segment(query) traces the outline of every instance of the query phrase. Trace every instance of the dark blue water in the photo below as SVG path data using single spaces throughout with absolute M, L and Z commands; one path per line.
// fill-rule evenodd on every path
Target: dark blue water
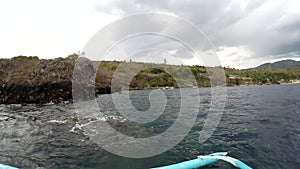
M 119 132 L 131 136 L 145 138 L 159 134 L 170 128 L 178 115 L 181 97 L 178 89 L 164 91 L 168 101 L 163 114 L 156 120 L 147 124 L 140 124 L 124 119 L 115 108 L 110 95 L 102 95 L 97 99 L 101 111 L 105 114 L 104 119 L 97 119 L 97 117 L 80 117 L 75 112 L 72 104 L 43 105 L 30 105 L 26 106 L 16 105 L 0 105 L 0 163 L 10 164 L 22 168 L 62 168 L 115 169 L 119 168 L 126 169 L 140 169 L 176 163 L 195 158 L 202 154 L 208 154 L 219 151 L 228 151 L 230 156 L 235 157 L 245 162 L 254 168 L 275 169 L 287 168 L 292 169 L 300 168 L 300 85 L 272 85 L 268 86 L 257 86 L 231 87 L 227 88 L 227 99 L 225 109 L 221 120 L 213 135 L 205 142 L 201 144 L 198 141 L 199 137 L 198 133 L 202 128 L 206 118 L 210 103 L 210 88 L 200 88 L 201 105 L 197 119 L 188 135 L 177 145 L 165 153 L 150 158 L 134 159 L 117 156 L 105 151 L 84 133 L 80 126 L 95 120 L 108 122 Z M 151 90 L 131 91 L 130 96 L 131 102 L 136 109 L 143 111 L 150 108 L 148 97 Z M 225 163 L 219 162 L 206 168 L 235 168 Z M 190 107 L 193 107 L 194 89 L 186 89 L 190 93 Z

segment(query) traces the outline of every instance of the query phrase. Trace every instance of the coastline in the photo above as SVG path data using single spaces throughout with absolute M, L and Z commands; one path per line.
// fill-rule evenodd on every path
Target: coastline
M 103 61 L 99 66 L 99 62 L 93 61 L 83 58 L 78 62 L 78 55 L 73 54 L 65 58 L 59 58 L 46 60 L 33 57 L 20 56 L 10 59 L 0 59 L 0 104 L 42 104 L 68 102 L 73 102 L 72 93 L 72 87 L 77 85 L 84 90 L 74 94 L 85 96 L 87 91 L 91 92 L 91 87 L 95 89 L 95 96 L 102 94 L 108 94 L 122 91 L 123 90 L 149 90 L 153 89 L 170 90 L 175 89 L 180 87 L 185 88 L 203 88 L 210 87 L 210 79 L 205 67 L 201 66 L 185 66 L 144 63 L 138 63 L 134 62 L 130 63 L 111 61 Z M 234 86 L 271 85 L 280 83 L 279 80 L 275 80 L 267 77 L 258 78 L 247 75 L 248 71 L 224 68 L 226 75 L 226 87 Z M 120 63 L 126 64 L 126 69 L 115 79 L 117 85 L 112 88 L 111 85 L 116 69 Z M 143 70 L 133 78 L 129 86 L 126 87 L 126 80 L 131 77 L 126 73 L 132 69 L 140 68 Z M 293 84 L 300 84 L 300 80 L 296 78 L 288 79 L 280 79 L 282 85 Z M 181 79 L 176 80 L 166 72 L 166 70 L 177 74 Z M 79 67 L 74 78 L 74 68 L 75 64 Z M 187 70 L 193 72 L 192 76 L 184 75 Z M 194 79 L 196 79 L 197 84 L 189 83 Z M 260 75 L 258 71 L 249 71 L 253 73 Z M 272 72 L 269 72 L 269 76 L 272 76 Z M 300 77 L 297 73 L 295 77 Z M 183 84 L 189 84 L 188 86 Z

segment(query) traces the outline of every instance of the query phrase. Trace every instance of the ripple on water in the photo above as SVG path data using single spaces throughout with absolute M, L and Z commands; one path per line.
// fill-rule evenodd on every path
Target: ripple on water
M 103 95 L 98 98 L 100 110 L 104 116 L 77 115 L 72 104 L 36 105 L 0 105 L 0 162 L 13 165 L 22 168 L 35 169 L 39 167 L 50 169 L 70 168 L 81 169 L 85 168 L 94 169 L 98 168 L 113 169 L 117 168 L 130 169 L 139 169 L 170 164 L 194 158 L 198 155 L 207 154 L 218 151 L 228 151 L 231 156 L 238 158 L 249 164 L 254 168 L 275 169 L 289 168 L 298 169 L 300 165 L 300 115 L 299 98 L 300 94 L 299 85 L 279 85 L 266 87 L 256 86 L 227 88 L 228 94 L 226 106 L 221 120 L 213 135 L 206 142 L 199 144 L 199 132 L 202 128 L 206 119 L 210 102 L 210 94 L 208 89 L 200 89 L 201 97 L 201 108 L 196 121 L 192 129 L 182 142 L 174 147 L 169 151 L 155 157 L 143 159 L 131 159 L 115 156 L 103 150 L 84 134 L 82 127 L 92 122 L 107 122 L 120 132 L 129 136 L 142 137 L 149 137 L 163 132 L 171 126 L 178 115 L 178 105 L 180 97 L 176 96 L 176 88 L 168 93 L 167 97 L 171 99 L 165 113 L 154 122 L 144 125 L 140 125 L 127 120 L 115 109 L 110 95 Z M 225 163 L 217 163 L 206 168 L 234 168 Z M 133 102 L 141 96 L 146 95 L 150 91 L 134 91 Z M 134 104 L 142 110 L 144 102 L 140 100 Z M 149 103 L 145 98 L 145 109 Z M 192 109 L 196 105 L 190 105 Z

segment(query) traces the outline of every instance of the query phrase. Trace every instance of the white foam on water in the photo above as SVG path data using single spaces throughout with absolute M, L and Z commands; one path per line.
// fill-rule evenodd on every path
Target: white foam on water
M 65 124 L 66 122 L 66 120 L 50 120 L 46 122 L 49 123 L 54 123 Z

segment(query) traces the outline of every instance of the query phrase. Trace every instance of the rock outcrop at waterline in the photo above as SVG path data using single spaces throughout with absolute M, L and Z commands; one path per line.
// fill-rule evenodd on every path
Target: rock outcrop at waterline
M 9 59 L 0 59 L 0 104 L 38 103 L 47 103 L 51 102 L 58 103 L 64 101 L 72 101 L 72 85 L 74 65 L 78 56 L 76 55 L 70 55 L 69 57 L 46 60 L 41 60 L 37 57 L 30 57 L 20 56 Z M 95 94 L 100 94 L 111 93 L 110 88 L 110 82 L 104 73 L 100 72 L 97 72 L 96 77 L 97 79 L 95 85 Z M 86 74 L 95 74 L 96 69 L 93 68 L 92 62 L 88 63 L 88 62 L 83 66 L 89 66 L 89 69 L 85 68 L 82 68 Z
M 74 54 L 66 58 L 61 58 L 46 60 L 33 57 L 18 56 L 11 59 L 0 59 L 0 104 L 25 103 L 47 103 L 51 102 L 58 103 L 64 101 L 74 101 L 94 98 L 94 94 L 106 94 L 123 90 L 158 89 L 189 88 L 219 86 L 260 85 L 264 84 L 293 83 L 298 83 L 300 78 L 300 67 L 285 69 L 258 69 L 240 70 L 232 68 L 211 67 L 207 67 L 197 65 L 191 66 L 148 63 L 137 62 L 103 61 L 91 61 L 85 58 L 78 58 L 78 55 Z M 73 93 L 72 89 L 78 89 Z

